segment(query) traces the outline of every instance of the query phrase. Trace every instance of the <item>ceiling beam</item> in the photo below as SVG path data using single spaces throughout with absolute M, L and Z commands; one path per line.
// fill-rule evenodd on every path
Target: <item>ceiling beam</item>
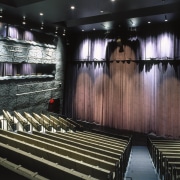
M 99 23 L 103 22 L 112 21 L 119 21 L 131 18 L 139 17 L 143 17 L 157 15 L 168 13 L 172 13 L 179 12 L 180 2 L 178 3 L 169 4 L 165 5 L 162 5 L 150 7 L 138 9 L 127 11 L 123 11 L 116 13 L 107 14 L 95 16 L 83 18 L 78 19 L 74 19 L 63 22 L 63 24 L 67 24 L 64 26 L 69 27 L 73 27 L 82 25 Z M 54 24 L 58 24 L 62 26 L 62 22 L 58 22 Z

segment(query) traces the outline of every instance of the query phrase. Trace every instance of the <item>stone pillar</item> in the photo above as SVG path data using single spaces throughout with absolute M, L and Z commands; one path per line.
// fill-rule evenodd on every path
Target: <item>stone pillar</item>
M 62 113 L 63 104 L 63 100 L 64 86 L 64 82 L 65 66 L 65 50 L 63 42 L 61 38 L 59 36 L 57 44 L 56 59 L 57 61 L 56 66 L 56 70 L 55 79 L 58 83 L 59 82 L 60 100 L 60 113 Z

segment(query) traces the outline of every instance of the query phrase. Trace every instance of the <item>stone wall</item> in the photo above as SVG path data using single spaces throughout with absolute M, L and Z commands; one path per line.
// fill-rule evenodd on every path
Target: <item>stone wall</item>
M 56 70 L 55 79 L 58 83 L 59 81 L 59 90 L 60 106 L 60 113 L 62 113 L 63 108 L 63 104 L 64 98 L 63 100 L 64 94 L 64 80 L 65 76 L 64 78 L 65 70 L 65 52 L 64 45 L 61 39 L 59 38 L 58 40 L 56 52 Z
M 5 83 L 1 83 L 0 85 L 1 89 L 0 98 L 1 99 L 0 103 L 0 107 L 1 111 L 3 109 L 7 110 L 11 112 L 15 110 L 19 111 L 36 112 L 41 112 L 47 110 L 48 106 L 49 99 L 52 98 L 59 98 L 60 94 L 59 82 L 57 81 L 45 81 L 41 82 L 37 81 L 27 81 L 19 82 L 22 80 L 18 80 L 14 81 L 8 81 Z
M 60 38 L 59 37 L 57 46 L 55 50 L 55 54 L 53 52 L 52 55 L 55 59 L 51 59 L 51 63 L 52 62 L 56 64 L 56 69 L 55 76 L 54 78 L 30 79 L 18 79 L 14 80 L 12 79 L 8 80 L 0 81 L 0 114 L 2 114 L 2 108 L 11 112 L 15 110 L 19 111 L 19 112 L 23 111 L 32 112 L 41 112 L 46 111 L 48 107 L 48 103 L 50 98 L 60 98 L 60 114 L 62 111 L 63 98 L 64 80 L 64 59 L 63 44 Z M 2 54 L 2 49 L 1 51 L 0 58 L 0 62 L 4 62 Z M 35 49 L 35 46 L 31 47 L 28 43 L 27 47 L 30 49 Z M 6 47 L 6 45 L 0 41 L 1 46 Z M 43 52 L 41 47 L 42 54 L 46 54 L 48 52 Z M 48 62 L 46 63 L 50 63 L 48 61 L 44 61 L 43 63 Z M 11 46 L 16 47 L 12 43 Z M 36 63 L 40 63 L 42 62 L 36 61 Z M 50 52 L 54 51 L 52 48 Z M 47 48 L 45 48 L 45 51 L 47 51 Z M 31 58 L 27 58 L 30 60 L 31 62 Z M 25 47 L 25 44 L 22 45 Z M 6 48 L 3 50 L 7 50 Z M 5 52 L 8 53 L 8 51 Z M 9 46 L 9 41 L 8 44 Z M 33 61 L 34 63 L 34 58 Z

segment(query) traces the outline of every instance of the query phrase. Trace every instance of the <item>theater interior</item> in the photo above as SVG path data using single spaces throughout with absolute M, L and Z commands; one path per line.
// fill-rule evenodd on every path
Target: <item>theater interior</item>
M 0 179 L 5 180 L 60 180 L 93 180 L 97 179 L 104 180 L 176 180 L 180 179 L 180 63 L 180 29 L 179 25 L 180 15 L 180 0 L 90 0 L 0 0 Z

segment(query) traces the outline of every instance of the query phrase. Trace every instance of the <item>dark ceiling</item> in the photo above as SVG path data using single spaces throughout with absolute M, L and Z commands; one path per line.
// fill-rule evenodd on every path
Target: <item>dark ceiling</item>
M 82 29 L 85 31 L 90 31 L 94 29 L 99 30 L 111 30 L 123 26 L 130 27 L 134 27 L 141 26 L 148 23 L 148 21 L 151 21 L 151 24 L 156 23 L 163 22 L 166 16 L 169 22 L 176 21 L 180 19 L 180 0 L 113 0 L 115 1 L 109 0 L 0 0 L 0 8 L 3 16 L 0 21 L 6 22 L 10 24 L 22 25 L 23 16 L 25 16 L 26 21 L 26 25 L 23 25 L 29 28 L 40 29 L 42 22 L 44 25 L 44 31 L 54 33 L 57 27 L 60 34 L 63 30 L 70 31 L 81 31 Z M 75 10 L 71 10 L 71 6 L 75 6 Z M 41 11 L 45 15 L 39 16 Z

